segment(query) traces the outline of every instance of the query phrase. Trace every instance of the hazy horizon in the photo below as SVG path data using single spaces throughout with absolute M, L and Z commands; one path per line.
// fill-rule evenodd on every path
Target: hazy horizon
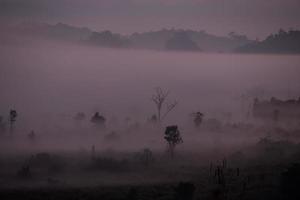
M 210 33 L 218 35 L 226 35 L 232 31 L 242 34 L 248 35 L 252 39 L 259 38 L 263 38 L 281 28 L 288 30 L 291 28 L 300 29 L 300 16 L 298 9 L 300 6 L 300 2 L 296 0 L 271 0 L 267 2 L 256 0 L 252 1 L 246 0 L 239 1 L 235 0 L 224 0 L 220 1 L 214 0 L 176 0 L 172 1 L 166 0 L 102 0 L 98 1 L 92 0 L 85 1 L 81 0 L 70 1 L 68 0 L 46 0 L 42 1 L 32 0 L 23 1 L 19 0 L 0 0 L 0 10 L 1 22 L 4 23 L 29 20 L 54 23 L 61 22 L 71 24 L 75 26 L 88 27 L 97 31 L 108 30 L 125 34 L 155 30 L 163 28 L 178 28 L 198 30 L 204 30 Z

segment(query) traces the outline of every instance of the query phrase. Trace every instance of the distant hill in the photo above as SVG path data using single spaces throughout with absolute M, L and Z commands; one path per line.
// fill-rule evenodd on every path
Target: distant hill
M 31 36 L 35 38 L 40 38 L 63 41 L 74 42 L 102 47 L 121 48 L 147 49 L 158 50 L 173 50 L 175 49 L 184 51 L 197 50 L 201 49 L 202 51 L 209 52 L 230 52 L 240 46 L 253 42 L 246 37 L 233 33 L 231 33 L 225 37 L 217 36 L 209 34 L 204 31 L 198 31 L 178 29 L 164 29 L 157 31 L 139 33 L 135 33 L 127 36 L 110 32 L 112 31 L 107 30 L 99 32 L 93 31 L 87 28 L 82 28 L 60 23 L 53 25 L 45 23 L 27 22 L 19 25 L 13 28 L 13 31 L 24 36 Z M 181 39 L 177 37 L 181 34 L 185 34 L 185 38 Z
M 183 51 L 200 51 L 200 49 L 197 44 L 197 43 L 192 40 L 186 32 L 182 31 L 183 32 L 178 32 L 174 33 L 172 37 L 170 39 L 166 41 L 165 48 L 166 50 Z
M 300 53 L 300 31 L 296 30 L 292 30 L 287 32 L 283 30 L 278 30 L 280 31 L 276 34 L 272 34 L 262 41 L 258 41 L 248 44 L 247 44 L 236 49 L 236 52 L 247 53 L 280 53 L 287 54 Z
M 254 42 L 246 37 L 247 36 L 242 36 L 234 33 L 230 33 L 229 35 L 225 37 L 217 36 L 209 34 L 204 31 L 198 31 L 178 29 L 161 29 L 163 30 L 140 33 L 135 33 L 129 36 L 129 39 L 133 48 L 139 48 L 148 49 L 161 50 L 165 49 L 167 41 L 169 41 L 175 35 L 179 32 L 184 33 L 194 42 L 196 43 L 199 48 L 203 51 L 208 52 L 230 52 L 240 46 Z
M 61 23 L 58 23 L 54 25 L 52 25 L 45 23 L 25 22 L 26 23 L 22 23 L 17 26 L 13 27 L 13 30 L 21 34 L 26 36 L 30 36 L 47 39 L 52 39 L 59 40 L 76 42 L 88 39 L 92 33 L 91 29 L 85 28 L 80 28 Z
M 54 25 L 43 23 L 26 22 L 13 27 L 7 28 L 3 30 L 0 38 L 3 44 L 9 44 L 10 43 L 7 38 L 12 38 L 11 35 L 19 35 L 35 39 L 38 38 L 62 41 L 102 47 L 117 48 L 147 49 L 158 50 L 202 51 L 205 52 L 228 52 L 251 53 L 300 53 L 300 31 L 295 30 L 287 31 L 281 30 L 277 33 L 271 35 L 262 41 L 254 41 L 249 39 L 244 35 L 240 35 L 233 32 L 230 33 L 226 36 L 217 36 L 209 34 L 204 31 L 199 31 L 179 29 L 165 29 L 154 31 L 140 33 L 136 33 L 129 35 L 123 35 L 112 32 L 108 30 L 97 32 L 84 27 L 77 27 L 62 23 L 58 23 Z
M 118 48 L 122 48 L 129 47 L 130 45 L 130 41 L 125 37 L 120 36 L 122 35 L 116 34 L 111 33 L 113 32 L 108 31 L 104 31 L 102 32 L 93 32 L 86 41 L 87 42 L 92 45 L 102 46 L 103 47 Z

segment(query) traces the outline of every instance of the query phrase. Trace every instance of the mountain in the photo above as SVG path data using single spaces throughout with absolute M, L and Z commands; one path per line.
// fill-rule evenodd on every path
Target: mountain
M 296 30 L 292 30 L 287 32 L 281 29 L 278 33 L 274 34 L 272 34 L 262 41 L 257 41 L 240 47 L 236 49 L 236 52 L 247 53 L 278 53 L 287 54 L 300 53 L 300 31 Z

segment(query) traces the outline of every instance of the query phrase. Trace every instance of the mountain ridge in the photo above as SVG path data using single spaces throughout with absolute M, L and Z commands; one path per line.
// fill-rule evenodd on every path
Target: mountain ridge
M 261 41 L 250 40 L 246 35 L 240 35 L 234 32 L 229 33 L 227 36 L 217 36 L 203 31 L 197 31 L 189 29 L 161 29 L 161 30 L 136 33 L 125 35 L 114 33 L 108 30 L 100 31 L 95 31 L 85 27 L 78 27 L 62 23 L 53 24 L 32 22 L 25 22 L 15 26 L 10 29 L 14 32 L 24 36 L 31 36 L 35 38 L 39 38 L 79 43 L 81 44 L 112 48 L 150 49 L 148 50 L 185 51 L 218 52 L 221 53 L 225 52 L 244 53 L 295 53 L 293 52 L 300 53 L 300 35 L 300 31 L 285 32 L 284 30 L 280 30 L 278 34 L 272 35 Z M 299 42 L 293 42 L 293 36 L 295 41 L 299 41 Z

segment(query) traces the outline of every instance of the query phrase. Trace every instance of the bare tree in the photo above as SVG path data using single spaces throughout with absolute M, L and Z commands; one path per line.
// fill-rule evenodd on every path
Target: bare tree
M 159 87 L 155 88 L 155 93 L 152 97 L 152 101 L 155 103 L 157 111 L 157 117 L 159 124 L 177 105 L 178 104 L 177 101 L 175 101 L 172 103 L 167 103 L 166 100 L 169 94 L 169 91 L 166 92 L 164 91 Z M 166 112 L 162 113 L 164 109 L 165 111 Z

